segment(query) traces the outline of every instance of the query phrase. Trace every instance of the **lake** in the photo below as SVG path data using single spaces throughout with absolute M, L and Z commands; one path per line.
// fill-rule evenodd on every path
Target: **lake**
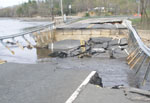
M 42 55 L 41 54 L 43 50 L 39 49 L 38 50 L 34 48 L 35 49 L 29 49 L 25 48 L 25 50 L 21 50 L 21 49 L 15 46 L 10 46 L 10 47 L 15 53 L 15 55 L 12 55 L 11 52 L 2 45 L 0 43 L 0 59 L 5 60 L 7 60 L 9 62 L 26 63 L 36 63 L 39 57 L 40 60 L 41 57 L 45 57 L 46 56 Z M 6 18 L 0 18 L 0 36 L 6 36 L 16 34 L 21 32 L 28 31 L 32 28 L 42 25 L 44 25 L 49 23 L 51 22 L 46 21 L 42 22 L 44 21 L 32 21 L 34 22 L 30 21 L 31 22 L 16 19 Z M 26 42 L 21 38 L 17 38 L 20 42 L 21 40 L 21 44 L 26 45 Z M 34 44 L 35 44 L 34 40 L 31 38 L 28 40 L 30 41 Z M 49 52 L 48 50 L 44 50 L 45 53 L 45 51 Z

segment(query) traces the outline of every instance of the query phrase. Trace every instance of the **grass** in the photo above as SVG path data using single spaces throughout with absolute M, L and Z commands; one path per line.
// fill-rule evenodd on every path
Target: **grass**
M 141 22 L 141 18 L 134 18 L 136 19 L 131 19 L 132 23 L 135 24 L 139 24 Z
M 149 26 L 150 22 L 150 18 L 147 19 L 142 21 L 141 23 L 141 18 L 134 18 L 136 19 L 131 19 L 133 25 L 135 25 L 137 29 L 148 30 L 150 30 L 150 24 Z

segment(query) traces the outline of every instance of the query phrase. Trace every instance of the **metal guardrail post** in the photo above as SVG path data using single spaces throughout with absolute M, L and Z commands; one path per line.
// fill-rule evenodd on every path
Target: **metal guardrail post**
M 23 35 L 22 37 L 28 44 L 30 46 L 33 48 L 35 47 L 29 42 L 27 38 Z
M 1 39 L 0 42 L 0 43 L 6 47 L 14 56 L 15 52 L 8 47 Z
M 150 61 L 149 63 L 144 77 L 143 84 L 143 86 L 148 78 L 148 76 L 150 72 Z
M 46 29 L 47 28 L 51 31 L 53 31 L 54 27 L 55 29 L 54 22 L 51 23 L 46 25 L 38 26 L 38 27 L 27 32 L 25 32 L 17 34 L 6 36 L 4 36 L 0 37 L 0 43 L 6 47 L 12 54 L 15 54 L 13 50 L 12 50 L 7 46 L 5 42 L 2 41 L 8 39 L 12 39 L 12 40 L 19 48 L 24 49 L 22 45 L 17 41 L 14 39 L 17 37 L 22 37 L 33 49 L 34 47 L 25 36 L 26 35 L 30 35 L 30 37 L 33 33 L 41 31 Z M 32 38 L 35 39 L 33 34 Z
M 16 43 L 17 46 L 23 50 L 24 50 L 23 46 L 17 41 L 16 42 L 15 38 L 12 38 L 12 40 L 15 44 Z
M 146 60 L 147 56 L 148 55 L 144 55 L 144 57 L 142 61 L 137 68 L 136 73 L 135 71 L 136 76 L 139 72 L 142 66 Z

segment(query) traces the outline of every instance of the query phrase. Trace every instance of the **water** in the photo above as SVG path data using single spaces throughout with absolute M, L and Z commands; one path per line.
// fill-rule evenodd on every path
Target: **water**
M 26 63 L 36 63 L 36 61 L 42 57 L 46 57 L 45 56 L 41 56 L 41 51 L 43 51 L 42 49 L 38 49 L 34 48 L 35 49 L 30 49 L 24 48 L 26 49 L 22 50 L 19 48 L 15 46 L 10 45 L 11 51 L 12 49 L 15 53 L 15 55 L 12 55 L 11 52 L 2 45 L 0 43 L 0 59 L 5 60 L 9 62 Z M 0 36 L 6 36 L 15 34 L 26 31 L 30 30 L 32 28 L 42 25 L 48 24 L 50 22 L 34 22 L 36 21 L 31 22 L 23 21 L 16 19 L 4 18 L 0 18 Z M 27 46 L 27 44 L 23 39 L 19 37 L 20 38 L 16 38 L 16 40 L 18 40 L 23 46 Z M 30 43 L 31 41 L 34 46 L 35 43 L 32 37 L 31 39 L 28 34 L 27 36 L 27 38 L 28 36 Z M 10 41 L 12 40 L 7 39 L 9 40 L 5 40 L 5 42 Z M 43 50 L 45 51 L 49 52 L 49 50 Z
M 14 34 L 22 32 L 29 29 L 30 28 L 34 27 L 48 23 L 50 22 L 33 22 L 35 21 L 31 22 L 23 21 L 16 19 L 4 18 L 0 18 L 0 36 L 5 36 Z

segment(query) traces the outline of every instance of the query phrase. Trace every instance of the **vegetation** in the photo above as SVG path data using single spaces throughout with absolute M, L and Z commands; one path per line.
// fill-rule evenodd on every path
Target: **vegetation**
M 131 19 L 131 20 L 133 24 L 137 24 L 141 22 L 141 18 L 137 18 L 135 19 Z
M 71 14 L 76 14 L 80 12 L 85 12 L 84 16 L 88 16 L 90 15 L 86 12 L 89 11 L 95 11 L 97 16 L 104 15 L 102 16 L 109 15 L 132 15 L 138 12 L 138 4 L 136 1 L 138 0 L 62 0 L 63 2 L 63 9 L 65 14 L 68 15 L 71 11 Z M 17 6 L 0 9 L 0 16 L 3 17 L 26 17 L 43 16 L 51 16 L 52 14 L 57 15 L 61 15 L 60 4 L 60 0 L 28 0 L 28 2 Z M 150 0 L 140 0 L 141 4 L 141 11 L 142 17 L 147 18 L 148 18 L 150 11 Z M 69 5 L 73 6 L 72 7 L 71 10 L 69 9 Z

